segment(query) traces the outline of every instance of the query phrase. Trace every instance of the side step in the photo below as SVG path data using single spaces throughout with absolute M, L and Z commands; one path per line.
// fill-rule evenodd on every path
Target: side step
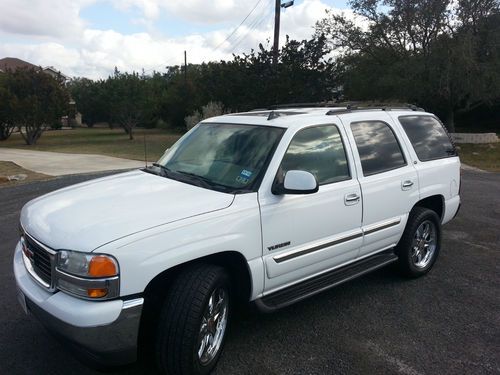
M 277 309 L 285 307 L 313 295 L 358 277 L 396 261 L 398 258 L 394 253 L 393 249 L 390 249 L 334 270 L 322 274 L 298 283 L 263 297 L 255 301 L 257 308 L 264 312 L 271 312 Z

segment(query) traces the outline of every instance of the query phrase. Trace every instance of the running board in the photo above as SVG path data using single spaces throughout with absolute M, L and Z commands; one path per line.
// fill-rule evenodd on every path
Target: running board
M 256 300 L 255 303 L 258 309 L 263 312 L 270 312 L 287 306 L 338 285 L 358 277 L 396 261 L 398 258 L 392 249 L 371 256 L 342 267 L 322 274 L 293 285 L 270 294 Z

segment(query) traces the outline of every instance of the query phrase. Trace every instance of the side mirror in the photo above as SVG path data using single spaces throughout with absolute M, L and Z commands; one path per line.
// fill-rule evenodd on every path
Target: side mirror
M 273 194 L 279 195 L 286 194 L 309 194 L 316 193 L 319 189 L 318 184 L 314 175 L 309 172 L 298 170 L 291 170 L 286 173 L 284 180 L 284 183 L 278 185 L 273 188 Z

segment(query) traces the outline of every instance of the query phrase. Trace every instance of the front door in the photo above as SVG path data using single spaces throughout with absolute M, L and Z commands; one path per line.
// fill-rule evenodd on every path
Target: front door
M 355 258 L 362 244 L 361 218 L 362 214 L 361 190 L 352 167 L 352 153 L 345 140 L 344 130 L 334 125 L 320 125 L 301 129 L 293 137 L 276 173 L 276 180 L 283 179 L 287 171 L 292 170 L 308 171 L 314 175 L 320 186 L 317 193 L 306 195 L 275 195 L 267 190 L 258 196 L 261 210 L 263 241 L 263 257 L 266 271 L 265 294 L 275 290 L 332 268 Z

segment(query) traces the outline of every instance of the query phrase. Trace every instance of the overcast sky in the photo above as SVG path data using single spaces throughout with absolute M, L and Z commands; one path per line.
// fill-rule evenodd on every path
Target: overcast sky
M 231 54 L 244 52 L 256 47 L 260 41 L 265 44 L 272 38 L 274 0 L 80 0 L 0 0 L 0 57 L 17 57 L 37 65 L 45 66 L 52 65 L 67 75 L 94 78 L 108 77 L 116 65 L 122 71 L 139 71 L 143 68 L 148 72 L 155 70 L 162 71 L 166 65 L 180 64 L 183 60 L 183 51 L 187 49 L 189 62 L 194 63 L 231 58 Z M 324 17 L 327 8 L 339 11 L 347 10 L 346 0 L 296 0 L 294 6 L 284 11 L 282 15 L 282 43 L 286 34 L 295 39 L 310 38 L 315 22 Z M 237 27 L 250 12 L 248 19 L 229 39 L 225 40 Z

